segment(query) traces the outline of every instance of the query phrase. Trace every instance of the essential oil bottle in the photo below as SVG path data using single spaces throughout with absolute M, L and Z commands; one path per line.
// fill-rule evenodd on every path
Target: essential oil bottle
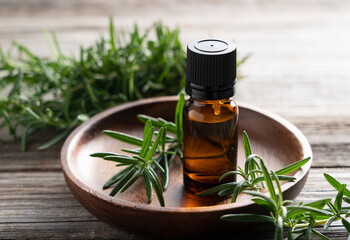
M 223 174 L 229 171 L 236 170 L 237 164 L 237 148 L 238 136 L 237 132 L 238 118 L 238 107 L 232 98 L 235 92 L 236 74 L 236 46 L 233 42 L 217 39 L 203 39 L 188 44 L 187 51 L 186 86 L 185 91 L 191 97 L 185 103 L 183 115 L 184 156 L 184 183 L 187 189 L 195 194 L 200 192 L 229 180 L 235 180 L 235 177 L 227 178 L 220 182 L 219 179 Z

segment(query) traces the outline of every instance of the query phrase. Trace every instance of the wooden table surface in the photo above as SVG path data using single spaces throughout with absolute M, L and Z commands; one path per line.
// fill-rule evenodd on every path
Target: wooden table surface
M 38 54 L 45 55 L 49 52 L 42 34 L 43 29 L 55 31 L 64 51 L 77 53 L 80 43 L 88 47 L 99 35 L 107 32 L 108 16 L 113 16 L 118 29 L 128 30 L 137 22 L 143 30 L 156 20 L 161 20 L 172 27 L 179 26 L 183 43 L 203 37 L 214 36 L 236 40 L 240 56 L 251 53 L 251 57 L 241 70 L 246 77 L 238 86 L 236 98 L 240 101 L 252 104 L 274 112 L 294 123 L 305 134 L 312 146 L 314 157 L 312 168 L 307 182 L 297 201 L 305 202 L 321 198 L 334 197 L 336 192 L 323 178 L 323 172 L 328 173 L 350 186 L 350 2 L 346 0 L 312 1 L 275 1 L 261 0 L 257 1 L 201 0 L 143 1 L 139 0 L 119 1 L 96 0 L 52 1 L 29 0 L 0 0 L 0 43 L 4 49 L 8 49 L 12 40 L 17 39 Z M 22 153 L 18 143 L 14 143 L 4 130 L 0 135 L 5 141 L 0 144 L 0 239 L 147 239 L 112 227 L 98 220 L 83 208 L 73 197 L 65 183 L 58 158 L 62 142 L 43 152 L 35 149 L 53 135 L 42 133 L 29 138 L 29 149 Z M 272 228 L 259 228 L 255 231 L 237 234 L 235 239 L 273 239 Z M 347 232 L 337 223 L 325 234 L 333 239 L 347 239 Z M 232 236 L 222 236 L 221 239 L 232 239 Z

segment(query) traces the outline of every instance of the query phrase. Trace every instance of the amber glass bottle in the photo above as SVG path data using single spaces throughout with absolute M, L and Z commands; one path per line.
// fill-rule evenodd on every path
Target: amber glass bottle
M 235 170 L 237 165 L 237 142 L 238 108 L 232 97 L 234 93 L 236 78 L 236 47 L 232 42 L 216 39 L 205 39 L 188 44 L 187 51 L 187 59 L 186 92 L 190 97 L 185 104 L 183 116 L 184 152 L 184 183 L 187 189 L 194 193 L 197 193 L 212 187 L 218 185 L 220 176 L 226 172 Z M 235 180 L 231 178 L 226 180 Z

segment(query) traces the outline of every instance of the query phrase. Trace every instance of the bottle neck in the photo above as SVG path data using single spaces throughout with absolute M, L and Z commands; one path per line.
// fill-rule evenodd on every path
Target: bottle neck
M 235 95 L 235 85 L 234 82 L 232 87 L 230 87 L 222 89 L 218 87 L 207 87 L 198 85 L 188 82 L 186 82 L 185 91 L 186 93 L 196 99 L 218 100 L 229 98 Z
M 213 100 L 208 100 L 200 99 L 192 97 L 190 97 L 190 100 L 194 102 L 195 103 L 210 104 L 216 103 L 220 103 L 222 104 L 227 102 L 233 99 L 231 98 L 233 97 L 228 98 Z
M 213 109 L 215 115 L 220 115 L 221 111 L 221 107 L 226 105 L 231 105 L 231 102 L 233 102 L 235 106 L 235 104 L 232 98 L 233 97 L 229 98 L 214 100 L 209 100 L 197 99 L 192 97 L 188 100 L 191 101 L 194 106 L 203 107 L 205 106 Z

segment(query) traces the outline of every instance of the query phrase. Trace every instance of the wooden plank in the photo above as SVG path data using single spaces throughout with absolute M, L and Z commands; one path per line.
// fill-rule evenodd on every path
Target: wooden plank
M 0 224 L 0 237 L 3 239 L 60 239 L 64 240 L 69 239 L 125 239 L 129 240 L 138 239 L 142 240 L 145 239 L 150 239 L 148 238 L 139 236 L 114 228 L 100 221 L 96 220 L 91 221 L 69 222 L 59 222 L 37 223 L 18 223 Z
M 69 192 L 61 173 L 57 172 L 21 172 L 7 173 L 0 173 L 0 185 L 2 186 L 0 198 L 0 207 L 1 211 L 0 220 L 0 236 L 4 236 L 4 238 L 13 238 L 20 237 L 24 234 L 32 239 L 37 237 L 44 238 L 52 237 L 57 238 L 84 238 L 88 239 L 95 238 L 109 238 L 113 233 L 120 237 L 127 236 L 126 239 L 136 239 L 136 236 L 111 228 L 100 222 L 83 208 L 79 204 Z M 350 185 L 350 179 L 349 168 L 340 169 L 338 168 L 311 169 L 309 178 L 304 188 L 297 201 L 307 202 L 322 198 L 335 197 L 336 191 L 326 182 L 321 173 L 326 172 L 330 174 L 341 182 Z M 335 236 L 345 236 L 345 230 L 337 226 L 335 231 L 332 227 L 331 234 L 335 233 Z M 265 236 L 266 230 L 261 230 Z M 266 236 L 272 236 L 268 232 Z
M 314 155 L 313 167 L 350 167 L 350 160 L 349 156 L 350 150 L 350 145 L 349 143 L 343 144 L 320 144 L 312 145 L 312 148 Z
M 0 173 L 0 181 L 2 188 L 2 193 L 0 196 L 1 207 L 5 206 L 14 207 L 14 211 L 16 211 L 15 206 L 17 205 L 24 208 L 33 208 L 33 204 L 42 204 L 49 208 L 57 205 L 57 202 L 50 203 L 59 199 L 62 199 L 62 203 L 59 207 L 78 206 L 80 205 L 77 203 L 72 205 L 68 200 L 72 198 L 64 180 L 62 173 L 58 172 L 21 172 L 7 173 Z M 302 193 L 310 198 L 317 197 L 321 194 L 325 197 L 329 197 L 336 192 L 330 184 L 324 179 L 323 174 L 325 172 L 330 174 L 341 182 L 350 185 L 350 179 L 349 168 L 312 168 L 307 182 Z M 22 201 L 18 205 L 16 201 Z M 35 199 L 35 203 L 31 201 Z
M 3 129 L 0 133 L 0 139 L 4 140 L 0 144 L 0 172 L 30 171 L 61 171 L 60 162 L 60 150 L 63 144 L 63 140 L 49 148 L 45 150 L 39 151 L 37 148 L 56 136 L 54 132 L 50 131 L 40 131 L 28 136 L 27 141 L 26 151 L 24 153 L 22 150 L 20 141 L 14 142 L 12 137 L 7 133 L 7 129 Z
M 111 239 L 140 240 L 152 239 L 146 237 L 135 235 L 112 227 L 100 221 L 88 221 L 84 222 L 72 222 L 64 223 L 66 222 L 42 223 L 21 224 L 15 223 L 4 226 L 0 224 L 0 233 L 6 231 L 6 235 L 2 235 L 8 239 L 64 239 L 62 240 L 71 239 Z M 235 233 L 234 235 L 234 239 L 240 240 L 269 240 L 273 239 L 274 235 L 272 226 L 255 226 L 254 231 L 250 231 Z M 332 239 L 342 240 L 347 238 L 347 234 L 340 225 L 336 225 L 328 229 L 324 234 Z M 218 239 L 229 240 L 233 238 L 232 236 L 218 234 L 214 236 L 200 236 L 185 238 L 188 239 Z M 311 239 L 313 240 L 320 239 L 312 235 Z M 323 232 L 321 228 L 319 231 Z
M 338 81 L 334 77 L 331 81 L 329 78 L 314 76 L 312 78 L 296 75 L 292 75 L 280 72 L 273 72 L 271 77 L 262 75 L 254 80 L 248 71 L 249 78 L 245 79 L 239 83 L 237 90 L 237 99 L 244 102 L 257 106 L 263 109 L 271 111 L 288 119 L 305 118 L 315 118 L 319 120 L 323 118 L 348 118 L 350 115 L 350 98 L 347 96 L 350 91 L 350 84 Z M 346 79 L 350 77 L 350 72 L 341 79 Z M 287 75 L 293 80 L 290 81 L 286 80 Z M 243 68 L 249 68 L 249 63 Z M 263 81 L 263 78 L 268 78 L 268 81 Z M 261 91 L 268 91 L 262 95 Z M 316 78 L 319 81 L 311 81 Z M 297 70 L 299 73 L 303 70 Z M 284 79 L 282 82 L 280 78 Z M 288 65 L 287 61 L 285 64 Z
M 350 136 L 349 132 L 350 126 L 350 122 L 349 118 L 342 118 L 340 117 L 332 118 L 289 118 L 290 123 L 291 122 L 299 128 L 307 138 L 310 143 L 315 145 L 318 144 L 339 144 L 350 143 Z

